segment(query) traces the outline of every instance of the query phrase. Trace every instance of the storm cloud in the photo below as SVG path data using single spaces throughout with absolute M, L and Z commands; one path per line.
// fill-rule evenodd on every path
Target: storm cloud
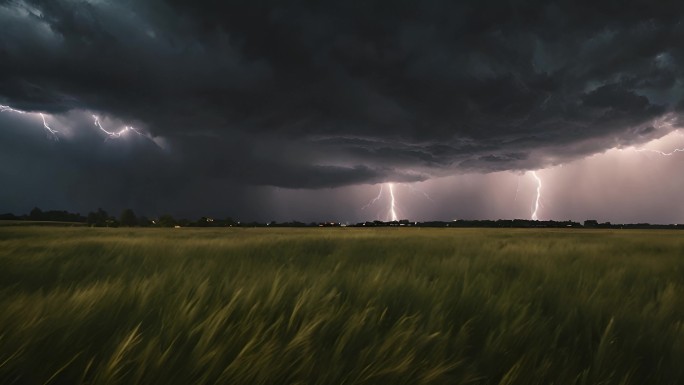
M 74 119 L 70 132 L 79 139 L 45 145 L 23 140 L 5 126 L 0 150 L 16 164 L 28 162 L 27 152 L 57 153 L 69 167 L 53 167 L 56 174 L 87 180 L 105 167 L 123 194 L 154 195 L 180 184 L 219 184 L 232 192 L 249 190 L 251 185 L 314 189 L 386 182 L 413 182 L 462 173 L 533 170 L 569 162 L 596 153 L 650 141 L 672 132 L 684 106 L 684 2 L 502 1 L 455 2 L 451 1 L 191 1 L 169 0 L 76 1 L 0 0 L 0 103 L 24 111 L 49 113 L 57 119 L 90 113 L 143 128 L 148 135 L 128 145 L 126 161 L 116 149 L 93 152 L 102 138 L 88 133 L 87 116 Z M 20 140 L 27 150 L 8 155 Z M 92 187 L 98 194 L 108 189 Z

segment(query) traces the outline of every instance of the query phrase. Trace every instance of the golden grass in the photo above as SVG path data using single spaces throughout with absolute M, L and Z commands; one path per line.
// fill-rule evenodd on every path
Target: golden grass
M 548 384 L 682 384 L 684 378 L 684 233 L 674 231 L 439 229 L 119 229 L 3 227 L 0 236 L 0 384 Z

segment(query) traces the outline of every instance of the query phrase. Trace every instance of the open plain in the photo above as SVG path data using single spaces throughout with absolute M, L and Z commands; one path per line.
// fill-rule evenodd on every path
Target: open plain
M 0 227 L 0 384 L 539 384 L 682 384 L 684 375 L 684 232 L 669 231 L 501 229 L 351 228 L 321 229 L 115 229 L 20 227 Z

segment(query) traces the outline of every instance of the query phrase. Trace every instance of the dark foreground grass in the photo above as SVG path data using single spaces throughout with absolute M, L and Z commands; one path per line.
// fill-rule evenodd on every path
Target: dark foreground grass
M 161 230 L 22 228 L 0 227 L 0 384 L 559 384 L 684 384 L 684 232 L 647 231 L 388 229 L 279 229 Z

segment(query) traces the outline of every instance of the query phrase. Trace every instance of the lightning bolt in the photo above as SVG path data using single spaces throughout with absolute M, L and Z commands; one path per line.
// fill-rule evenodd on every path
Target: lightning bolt
M 372 199 L 369 203 L 362 207 L 362 211 L 366 209 L 378 202 L 382 197 L 385 190 L 388 191 L 389 204 L 389 208 L 386 216 L 386 220 L 393 221 L 397 221 L 398 219 L 396 204 L 396 199 L 394 193 L 394 183 L 386 183 L 381 185 L 377 196 Z
M 537 171 L 530 171 L 530 173 L 535 180 L 537 185 L 535 200 L 531 215 L 531 220 L 539 220 L 539 210 L 543 207 L 541 202 L 542 198 L 542 180 L 537 173 Z M 684 147 L 674 148 L 673 150 L 667 151 L 645 148 L 632 148 L 634 147 L 626 149 L 637 152 L 646 153 L 653 153 L 662 156 L 672 156 L 678 153 L 684 153 Z M 673 120 L 666 118 L 655 122 L 655 126 L 659 129 L 663 127 L 673 128 Z M 671 132 L 681 136 L 682 134 L 678 129 Z M 516 199 L 519 189 L 519 183 L 516 192 Z
M 634 151 L 639 152 L 648 152 L 657 154 L 663 156 L 671 156 L 677 154 L 675 153 L 684 152 L 684 148 L 676 148 L 668 152 L 659 150 L 651 149 L 642 147 L 638 148 L 633 148 Z M 658 129 L 665 127 L 672 129 L 674 129 L 675 117 L 669 115 L 664 118 L 654 122 L 654 126 Z M 673 133 L 681 137 L 682 135 L 679 129 L 675 129 L 670 132 L 671 135 Z
M 431 202 L 435 202 L 427 193 L 421 190 L 416 188 L 412 185 L 407 183 L 402 183 L 402 185 L 408 187 L 410 191 L 416 194 L 421 195 Z
M 92 115 L 94 119 L 94 125 L 107 135 L 107 138 L 104 140 L 119 138 L 127 132 L 132 131 L 139 135 L 143 135 L 137 130 L 131 126 L 126 126 L 120 130 L 116 132 L 111 132 L 105 129 L 101 124 L 98 116 Z
M 676 119 L 676 117 L 671 114 L 667 114 L 664 118 L 654 120 L 654 127 L 657 129 L 661 129 L 664 127 L 671 129 L 672 131 L 669 133 L 674 133 L 678 135 L 678 136 L 682 136 L 682 133 L 677 129 L 672 130 L 674 126 Z M 676 148 L 673 150 L 668 152 L 652 149 L 644 148 L 642 147 L 633 149 L 634 151 L 639 152 L 649 152 L 657 154 L 663 156 L 671 156 L 679 152 L 684 152 L 684 148 Z
M 9 106 L 4 105 L 0 105 L 0 112 L 12 112 L 22 114 L 26 114 L 26 112 L 25 111 L 17 110 Z
M 538 220 L 538 213 L 540 206 L 542 186 L 542 182 L 541 178 L 537 175 L 536 171 L 531 171 L 531 174 L 536 181 L 537 182 L 536 195 L 534 207 L 531 215 L 531 219 L 534 220 Z
M 40 113 L 40 115 L 42 119 L 44 128 L 50 133 L 55 140 L 58 140 L 57 133 L 58 131 L 51 128 L 48 124 L 43 113 Z
M 671 156 L 679 152 L 684 152 L 684 148 L 676 148 L 670 152 L 666 152 L 658 150 L 642 148 L 636 148 L 638 149 L 634 149 L 634 151 L 639 152 L 649 152 L 658 154 L 664 156 Z
M 363 210 L 364 210 L 369 207 L 376 203 L 381 198 L 383 191 L 383 185 L 380 185 L 380 189 L 378 195 L 374 198 L 367 204 L 360 209 Z
M 519 174 L 517 178 L 516 193 L 515 191 L 514 201 L 517 201 L 518 193 L 519 195 L 520 185 L 520 176 Z
M 58 131 L 53 129 L 49 126 L 45 117 L 43 113 L 38 113 L 41 118 L 43 123 L 43 127 L 48 131 L 50 137 L 55 140 L 59 140 L 57 135 Z M 25 111 L 15 109 L 9 106 L 4 105 L 0 105 L 0 112 L 9 112 L 21 114 L 29 114 Z
M 398 219 L 396 212 L 395 202 L 394 189 L 394 184 L 392 183 L 388 183 L 389 190 L 390 194 L 390 208 L 389 213 L 392 221 L 397 221 Z
M 147 136 L 132 126 L 125 126 L 117 132 L 109 131 L 103 127 L 98 116 L 93 115 L 94 121 L 94 125 L 108 136 L 105 140 L 120 138 L 129 131 L 131 131 L 142 136 Z M 47 119 L 44 113 L 36 113 L 41 117 L 43 125 L 45 129 L 53 139 L 57 140 L 59 139 L 57 135 L 58 131 L 50 127 Z M 0 112 L 8 112 L 20 114 L 37 114 L 13 108 L 10 106 L 4 105 L 0 105 Z

